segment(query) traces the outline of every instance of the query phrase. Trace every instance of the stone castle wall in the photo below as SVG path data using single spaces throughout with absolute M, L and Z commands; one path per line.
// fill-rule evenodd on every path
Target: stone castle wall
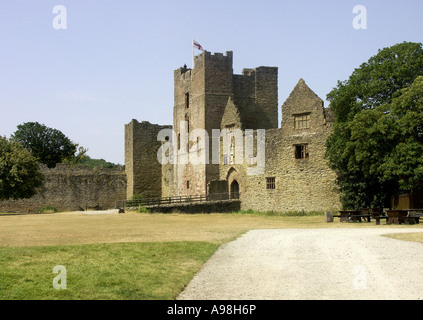
M 332 131 L 334 117 L 324 106 L 322 101 L 301 79 L 282 107 L 282 126 L 278 129 L 278 67 L 260 67 L 253 69 L 244 69 L 241 75 L 234 75 L 232 67 L 233 57 L 231 52 L 212 54 L 206 51 L 194 58 L 195 65 L 194 69 L 180 68 L 174 71 L 174 106 L 173 111 L 174 147 L 179 153 L 175 164 L 160 165 L 157 160 L 157 151 L 162 142 L 157 142 L 157 133 L 163 126 L 153 125 L 146 122 L 138 123 L 135 119 L 125 127 L 126 149 L 125 153 L 128 188 L 127 198 L 136 193 L 142 193 L 153 197 L 203 194 L 215 189 L 240 192 L 242 209 L 285 211 L 298 210 L 310 211 L 337 210 L 340 206 L 339 197 L 335 190 L 336 175 L 329 167 L 325 158 L 326 140 Z M 251 129 L 256 131 L 265 128 L 265 172 L 255 175 L 248 174 L 249 169 L 254 168 L 253 159 L 244 159 L 239 165 L 233 158 L 241 148 L 235 137 L 230 137 L 230 143 L 226 146 L 220 145 L 220 164 L 214 164 L 212 157 L 212 129 L 228 129 L 232 135 L 238 129 L 244 130 Z M 201 154 L 203 146 L 196 149 L 195 141 L 184 140 L 183 137 L 197 129 L 206 129 L 208 136 L 209 164 L 180 164 L 181 157 L 193 152 Z M 274 188 L 267 188 L 268 177 L 274 179 Z M 254 144 L 254 156 L 257 156 L 257 142 Z M 188 127 L 184 128 L 181 124 L 188 122 Z M 226 181 L 227 187 L 223 188 L 223 181 Z
M 181 122 L 187 121 L 189 123 L 187 131 L 191 133 L 196 129 L 205 129 L 208 134 L 208 145 L 210 151 L 212 144 L 212 129 L 221 129 L 222 119 L 228 108 L 232 108 L 240 117 L 238 122 L 244 128 L 252 129 L 261 128 L 266 129 L 278 127 L 278 92 L 277 87 L 278 69 L 274 67 L 260 67 L 253 69 L 244 69 L 242 75 L 233 75 L 233 55 L 231 51 L 224 54 L 218 53 L 212 54 L 206 51 L 194 58 L 195 69 L 180 68 L 174 71 L 174 127 L 177 140 L 175 144 L 182 154 L 182 156 L 186 156 L 187 146 L 190 151 L 195 142 L 182 141 L 184 128 L 181 127 Z M 180 164 L 181 160 L 174 167 L 173 192 L 177 195 L 184 195 L 205 194 L 207 190 L 207 184 L 211 181 L 219 179 L 219 165 L 213 164 L 211 151 L 209 154 L 208 165 Z M 194 152 L 201 152 L 201 150 L 194 150 Z
M 162 169 L 160 163 L 157 158 L 157 153 L 162 143 L 157 140 L 158 135 L 161 130 L 172 128 L 171 126 L 165 126 L 157 125 L 144 121 L 140 123 L 136 120 L 132 120 L 129 124 L 125 125 L 125 170 L 127 178 L 127 194 L 122 199 L 131 199 L 133 195 L 142 195 L 146 197 L 160 197 L 162 192 Z
M 252 209 L 262 211 L 312 211 L 339 210 L 340 206 L 339 196 L 335 190 L 336 175 L 329 167 L 325 158 L 325 143 L 327 138 L 332 131 L 333 118 L 323 106 L 323 101 L 310 90 L 303 80 L 300 81 L 282 107 L 283 117 L 281 128 L 266 130 L 265 135 L 265 169 L 263 174 L 251 175 L 247 173 L 247 168 L 254 168 L 256 164 L 249 164 L 246 158 L 242 164 L 236 164 L 220 165 L 220 180 L 227 180 L 229 191 L 234 181 L 239 184 L 239 188 L 242 210 Z M 298 159 L 296 153 L 296 146 L 307 145 L 307 157 Z M 295 120 L 303 116 L 308 116 L 303 128 L 296 128 Z M 267 188 L 267 178 L 274 178 L 275 188 Z M 257 153 L 256 145 L 253 153 Z M 224 118 L 223 122 L 230 121 Z M 226 153 L 222 150 L 222 154 Z
M 120 169 L 89 168 L 84 166 L 75 166 L 71 168 L 68 164 L 57 164 L 55 168 L 50 169 L 45 166 L 41 166 L 41 171 L 44 176 L 44 183 L 36 195 L 29 199 L 10 200 L 0 201 L 0 212 L 37 213 L 44 207 L 49 206 L 55 207 L 61 211 L 70 211 L 110 209 L 115 207 L 115 202 L 124 199 L 126 195 L 126 179 L 124 171 Z

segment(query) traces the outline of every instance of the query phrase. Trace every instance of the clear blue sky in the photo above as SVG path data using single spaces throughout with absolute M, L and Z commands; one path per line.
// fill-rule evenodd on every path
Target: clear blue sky
M 306 0 L 285 1 L 279 0 L 256 1 L 240 0 L 189 1 L 91 0 L 14 0 L 0 2 L 0 135 L 9 137 L 20 123 L 35 121 L 60 130 L 73 141 L 89 149 L 88 154 L 93 158 L 100 158 L 117 163 L 124 164 L 124 125 L 134 119 L 161 124 L 172 124 L 173 106 L 173 71 L 186 63 L 190 68 L 192 63 L 192 38 L 196 39 L 207 51 L 218 52 L 234 51 L 234 72 L 238 74 L 245 68 L 264 66 L 275 66 L 279 68 L 279 107 L 285 101 L 301 77 L 323 100 L 339 80 L 345 80 L 358 67 L 381 49 L 404 41 L 423 42 L 423 2 L 416 0 L 330 0 L 326 1 Z M 353 29 L 353 7 L 363 4 L 367 10 L 367 30 Z M 64 5 L 67 10 L 67 29 L 54 29 L 52 23 L 57 14 L 52 13 L 55 5 Z

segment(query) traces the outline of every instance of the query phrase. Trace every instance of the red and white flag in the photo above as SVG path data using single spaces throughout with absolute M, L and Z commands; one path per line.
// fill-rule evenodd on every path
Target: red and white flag
M 199 50 L 204 51 L 204 50 L 200 44 L 196 41 L 193 39 L 193 46 Z

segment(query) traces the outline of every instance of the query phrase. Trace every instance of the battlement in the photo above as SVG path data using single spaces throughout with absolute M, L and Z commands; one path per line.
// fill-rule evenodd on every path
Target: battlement
M 278 67 L 271 67 L 265 66 L 262 66 L 255 68 L 256 73 L 259 74 L 270 74 L 277 75 L 278 71 Z
M 255 74 L 255 69 L 248 68 L 244 68 L 242 71 L 242 76 L 254 76 Z
M 242 76 L 251 77 L 253 77 L 257 75 L 273 75 L 277 76 L 278 74 L 278 67 L 274 67 L 260 66 L 261 67 L 253 68 L 244 68 L 242 71 Z
M 195 65 L 194 69 L 198 66 L 204 66 L 207 64 L 211 63 L 214 65 L 221 65 L 227 67 L 232 68 L 233 62 L 233 52 L 231 51 L 226 51 L 225 55 L 222 53 L 216 53 L 212 54 L 211 52 L 207 51 L 203 51 L 202 53 L 194 57 L 194 65 Z

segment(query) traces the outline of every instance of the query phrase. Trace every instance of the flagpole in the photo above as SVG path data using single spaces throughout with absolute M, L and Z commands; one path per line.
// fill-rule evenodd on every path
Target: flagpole
M 194 38 L 192 38 L 192 69 L 194 69 Z

